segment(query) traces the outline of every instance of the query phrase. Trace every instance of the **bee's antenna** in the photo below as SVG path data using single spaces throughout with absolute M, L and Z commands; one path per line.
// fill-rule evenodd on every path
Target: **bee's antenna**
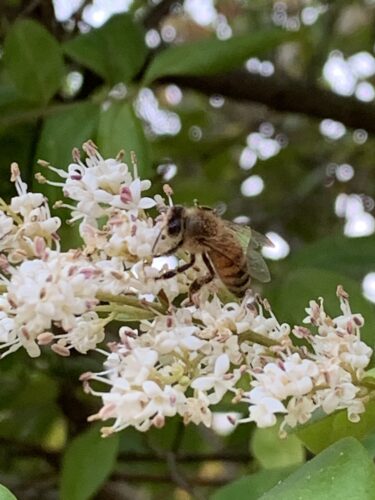
M 158 257 L 162 255 L 155 255 L 155 249 L 161 237 L 163 230 L 164 229 L 161 229 L 153 245 L 152 250 L 152 254 L 154 257 Z
M 171 208 L 173 205 L 173 199 L 172 201 L 173 190 L 170 185 L 166 184 L 163 185 L 163 190 L 167 197 L 168 197 L 169 205 Z

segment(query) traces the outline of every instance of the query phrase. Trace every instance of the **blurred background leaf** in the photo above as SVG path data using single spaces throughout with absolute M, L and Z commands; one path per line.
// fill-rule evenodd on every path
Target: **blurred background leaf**
M 142 29 L 128 14 L 123 14 L 112 17 L 103 27 L 78 36 L 70 40 L 64 44 L 64 49 L 65 53 L 78 63 L 94 71 L 103 78 L 114 84 L 120 82 L 127 83 L 134 77 L 141 68 L 144 62 L 147 52 Z
M 169 75 L 209 75 L 224 72 L 240 66 L 250 57 L 261 55 L 282 43 L 291 39 L 296 38 L 295 34 L 277 29 L 273 29 L 231 38 L 227 40 L 219 40 L 214 38 L 174 47 L 163 51 L 154 58 L 146 73 L 144 82 L 146 85 L 158 78 Z
M 119 439 L 119 435 L 114 435 L 104 440 L 100 434 L 100 426 L 93 426 L 77 437 L 70 443 L 65 452 L 63 457 L 61 479 L 61 500 L 85 500 L 91 498 L 104 482 L 110 474 L 115 466 L 118 449 Z
M 127 102 L 112 102 L 107 110 L 102 110 L 100 116 L 97 141 L 103 156 L 107 156 L 114 157 L 120 150 L 125 149 L 125 158 L 128 163 L 131 163 L 131 152 L 133 151 L 136 155 L 140 175 L 146 178 L 150 176 L 151 172 L 149 146 L 146 140 L 142 126 L 135 114 L 131 103 Z
M 53 36 L 44 28 L 38 23 L 31 20 L 22 20 L 14 24 L 8 33 L 4 43 L 4 62 L 5 68 L 18 91 L 23 98 L 39 103 L 47 103 L 61 86 L 64 69 L 63 60 L 61 50 L 59 45 Z

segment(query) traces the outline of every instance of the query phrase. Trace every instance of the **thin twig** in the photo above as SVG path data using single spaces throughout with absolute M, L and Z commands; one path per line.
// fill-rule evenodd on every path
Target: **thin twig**
M 185 476 L 178 468 L 175 455 L 173 452 L 168 452 L 166 455 L 166 461 L 170 475 L 170 479 L 178 486 L 182 489 L 186 491 L 194 498 L 198 500 L 204 500 L 204 497 L 196 491 L 195 491 L 190 482 Z
M 148 11 L 143 20 L 143 26 L 147 29 L 157 28 L 162 19 L 168 15 L 173 4 L 181 3 L 175 0 L 163 0 Z

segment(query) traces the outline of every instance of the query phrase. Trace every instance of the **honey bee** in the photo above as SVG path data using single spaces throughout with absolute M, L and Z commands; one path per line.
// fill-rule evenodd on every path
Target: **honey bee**
M 229 291 L 239 298 L 243 297 L 250 284 L 252 277 L 261 282 L 270 282 L 270 274 L 267 266 L 260 252 L 261 247 L 274 245 L 269 239 L 253 230 L 248 226 L 236 224 L 221 218 L 215 210 L 207 207 L 195 206 L 186 208 L 180 205 L 170 206 L 165 215 L 165 222 L 153 246 L 153 253 L 154 257 L 173 254 L 180 250 L 187 251 L 190 255 L 190 261 L 161 275 L 158 279 L 168 279 L 192 267 L 196 260 L 196 255 L 200 254 L 207 268 L 208 272 L 197 279 L 191 284 L 189 292 L 190 300 L 203 285 L 211 282 L 216 275 Z

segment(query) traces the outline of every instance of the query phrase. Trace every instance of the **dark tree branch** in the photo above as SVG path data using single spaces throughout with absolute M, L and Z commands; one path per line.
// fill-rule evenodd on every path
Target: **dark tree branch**
M 143 23 L 144 27 L 148 30 L 153 28 L 157 28 L 162 19 L 169 14 L 172 5 L 180 3 L 176 0 L 163 0 L 158 4 L 149 10 L 143 19 Z
M 217 462 L 222 461 L 233 463 L 237 463 L 248 464 L 253 458 L 249 453 L 225 451 L 219 451 L 221 452 L 201 453 L 180 452 L 174 454 L 175 461 L 181 463 L 193 463 L 213 461 Z M 10 438 L 0 437 L 0 445 L 9 448 L 16 455 L 31 456 L 44 458 L 48 461 L 54 464 L 58 464 L 60 452 L 56 451 L 49 451 L 37 445 L 18 442 Z M 159 462 L 165 459 L 165 456 L 155 453 L 149 453 L 125 452 L 119 454 L 119 460 L 124 463 L 143 462 Z
M 219 452 L 209 453 L 180 453 L 175 453 L 175 461 L 183 463 L 193 463 L 211 461 L 225 461 L 235 463 L 242 463 L 247 464 L 252 460 L 252 456 L 248 453 Z M 119 459 L 125 462 L 150 462 L 162 460 L 162 457 L 158 456 L 154 453 L 138 453 L 135 452 L 131 453 L 120 453 Z
M 111 475 L 111 480 L 115 481 L 119 481 L 145 483 L 169 483 L 174 482 L 170 474 L 161 474 L 141 473 L 137 474 L 129 473 L 115 473 Z M 234 476 L 227 477 L 223 476 L 215 478 L 208 478 L 196 476 L 197 477 L 189 477 L 189 483 L 198 486 L 207 486 L 216 487 L 225 485 L 237 478 Z
M 276 76 L 264 77 L 241 70 L 229 73 L 211 76 L 174 76 L 161 78 L 158 82 L 174 83 L 183 87 L 193 89 L 208 95 L 218 94 L 238 100 L 250 101 L 264 104 L 277 111 L 284 111 L 294 113 L 299 113 L 321 119 L 328 118 L 339 121 L 349 127 L 365 129 L 370 133 L 375 133 L 375 105 L 361 102 L 352 97 L 339 96 L 328 90 L 320 88 L 313 84 L 307 84 L 300 81 L 285 79 Z

